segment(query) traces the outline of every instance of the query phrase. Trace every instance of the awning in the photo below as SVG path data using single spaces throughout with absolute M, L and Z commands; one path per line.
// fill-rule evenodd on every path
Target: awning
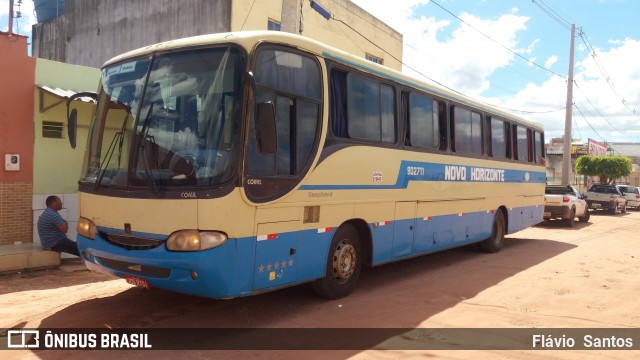
M 40 114 L 62 103 L 64 103 L 73 95 L 81 91 L 68 90 L 55 87 L 51 87 L 44 85 L 36 85 L 38 89 L 40 97 L 39 100 L 39 108 Z M 53 96 L 58 98 L 59 100 L 51 104 L 46 105 L 44 99 L 44 93 L 47 93 Z M 73 101 L 78 101 L 90 103 L 95 103 L 94 99 L 90 97 L 79 97 Z

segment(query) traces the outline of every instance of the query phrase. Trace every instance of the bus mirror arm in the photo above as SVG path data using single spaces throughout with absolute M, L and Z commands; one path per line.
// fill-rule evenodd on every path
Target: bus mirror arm
M 277 146 L 276 124 L 275 117 L 275 105 L 270 101 L 256 104 L 255 124 L 257 148 L 260 153 L 268 153 L 272 154 L 276 152 Z
M 83 97 L 88 97 L 97 102 L 97 94 L 92 92 L 79 92 L 69 97 L 66 103 L 67 111 L 67 123 L 68 135 L 70 146 L 74 149 L 76 148 L 77 132 L 77 109 L 75 108 L 70 110 L 70 106 L 72 101 L 78 98 Z

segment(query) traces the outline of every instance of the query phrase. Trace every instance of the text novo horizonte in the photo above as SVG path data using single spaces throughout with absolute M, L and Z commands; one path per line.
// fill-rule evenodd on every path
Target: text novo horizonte
M 468 178 L 470 181 L 489 182 L 505 182 L 505 170 L 501 169 L 484 168 L 470 167 L 468 172 L 466 166 L 457 166 L 445 165 L 444 180 L 453 181 L 466 181 Z

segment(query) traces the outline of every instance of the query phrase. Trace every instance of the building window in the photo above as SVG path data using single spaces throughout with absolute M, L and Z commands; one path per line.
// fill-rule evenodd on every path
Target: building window
M 53 138 L 62 139 L 63 137 L 63 123 L 46 121 L 43 121 L 42 128 L 42 137 L 45 138 Z
M 383 65 L 383 59 L 367 53 L 366 55 L 365 53 L 365 59 L 373 62 L 379 64 Z
M 268 25 L 267 30 L 274 31 L 280 31 L 281 29 L 281 23 L 277 21 L 272 19 L 268 19 Z

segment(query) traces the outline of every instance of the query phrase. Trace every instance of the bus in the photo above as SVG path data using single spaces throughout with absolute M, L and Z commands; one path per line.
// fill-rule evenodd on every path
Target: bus
M 88 127 L 86 151 L 79 186 L 78 247 L 88 269 L 124 278 L 131 284 L 220 299 L 246 296 L 309 282 L 319 295 L 332 299 L 344 297 L 354 289 L 363 267 L 375 266 L 474 243 L 484 252 L 499 252 L 507 235 L 543 221 L 545 174 L 543 153 L 544 135 L 542 126 L 443 88 L 432 85 L 301 36 L 268 30 L 206 35 L 170 41 L 135 50 L 109 60 L 102 69 L 94 111 Z M 74 108 L 69 114 L 70 139 L 74 141 L 81 121 Z

